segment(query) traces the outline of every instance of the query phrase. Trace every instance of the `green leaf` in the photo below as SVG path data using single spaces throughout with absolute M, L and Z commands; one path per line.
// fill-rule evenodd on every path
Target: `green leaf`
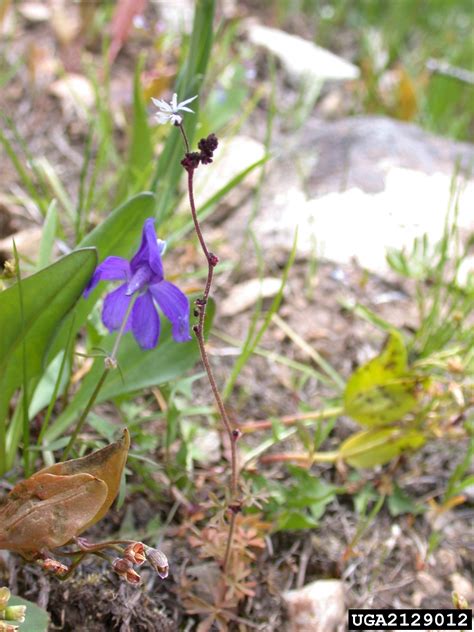
M 115 209 L 109 216 L 81 241 L 79 248 L 92 246 L 97 249 L 99 261 L 103 261 L 109 255 L 128 257 L 138 248 L 144 221 L 154 213 L 154 195 L 150 193 L 142 193 L 131 198 L 126 202 Z M 94 290 L 88 298 L 80 301 L 75 312 L 73 336 L 85 322 L 89 314 L 103 291 L 103 286 Z M 65 347 L 71 326 L 70 317 L 63 322 L 58 332 L 48 356 L 48 363 Z
M 423 509 L 415 500 L 411 498 L 396 484 L 392 493 L 388 498 L 387 504 L 391 516 L 394 517 L 404 514 L 410 513 L 415 515 L 423 511 Z
M 153 159 L 153 148 L 151 140 L 151 136 L 147 118 L 147 112 L 143 100 L 140 80 L 140 76 L 143 65 L 142 60 L 137 64 L 134 76 L 133 95 L 133 123 L 131 139 L 129 160 L 128 165 L 132 174 L 138 174 L 148 168 Z
M 23 307 L 23 320 L 20 314 L 19 292 L 17 284 L 0 293 L 0 330 L 2 334 L 0 338 L 0 420 L 5 414 L 9 400 L 14 391 L 22 382 L 22 346 L 24 341 L 28 366 L 28 380 L 40 374 L 44 367 L 45 353 L 59 325 L 74 306 L 81 295 L 97 264 L 97 257 L 94 249 L 86 248 L 74 252 L 64 257 L 52 265 L 23 280 L 22 281 Z
M 310 516 L 301 512 L 297 512 L 285 511 L 278 517 L 277 528 L 278 531 L 285 530 L 300 530 L 313 528 L 317 526 L 317 521 Z
M 143 68 L 143 58 L 141 58 L 135 67 L 133 90 L 133 109 L 132 124 L 130 132 L 130 142 L 128 159 L 125 165 L 123 174 L 120 178 L 116 200 L 120 201 L 129 195 L 145 188 L 153 169 L 153 148 L 151 132 L 148 123 L 147 111 L 143 99 L 141 81 L 141 72 Z
M 11 596 L 8 602 L 8 606 L 15 606 L 22 605 L 26 606 L 26 613 L 24 622 L 20 624 L 16 621 L 11 623 L 19 626 L 20 632 L 47 632 L 49 624 L 49 616 L 47 612 L 32 602 L 17 596 Z
M 305 510 L 309 509 L 312 518 L 304 518 L 315 522 L 323 516 L 327 505 L 333 501 L 336 495 L 337 488 L 324 480 L 315 476 L 313 473 L 296 466 L 288 465 L 288 469 L 294 479 L 296 479 L 296 483 L 285 490 L 285 497 L 282 503 L 289 511 L 296 509 L 300 509 L 306 514 Z M 307 528 L 305 527 L 284 527 L 287 528 Z M 291 524 L 295 523 L 293 518 L 291 518 Z
M 45 267 L 50 263 L 51 257 L 53 250 L 58 222 L 57 202 L 54 199 L 49 206 L 46 216 L 42 231 L 42 235 L 40 244 L 37 269 L 40 270 Z
M 119 369 L 110 373 L 96 400 L 99 403 L 126 394 L 168 382 L 182 375 L 195 365 L 199 357 L 199 349 L 195 340 L 185 343 L 176 343 L 171 336 L 171 327 L 168 321 L 160 315 L 162 327 L 159 344 L 154 350 L 142 351 L 131 334 L 125 335 L 121 342 L 118 354 Z M 104 358 L 98 357 L 69 405 L 50 427 L 44 436 L 47 442 L 54 440 L 68 429 L 88 402 L 104 370 Z M 214 315 L 214 303 L 209 301 L 206 320 L 206 330 L 208 331 Z M 107 336 L 104 343 L 104 348 L 111 351 L 116 336 Z
M 344 395 L 344 404 L 346 413 L 363 425 L 374 426 L 381 426 L 400 419 L 415 407 L 417 402 L 415 394 L 420 378 L 408 372 L 407 361 L 407 353 L 401 335 L 393 329 L 384 348 L 378 356 L 356 370 L 348 380 Z
M 339 456 L 353 467 L 369 468 L 384 464 L 388 462 L 406 450 L 417 450 L 424 444 L 425 438 L 423 434 L 415 430 L 408 430 L 393 428 L 385 428 L 360 432 L 353 435 L 343 442 L 339 449 Z
M 201 87 L 205 77 L 212 46 L 214 34 L 213 23 L 215 8 L 215 0 L 196 0 L 195 5 L 195 11 L 191 38 L 185 62 L 181 66 L 176 83 L 175 91 L 181 101 L 200 93 Z M 159 158 L 151 187 L 159 195 L 161 216 L 166 219 L 172 210 L 183 169 L 180 163 L 184 150 L 178 128 L 172 128 Z M 199 98 L 191 105 L 196 114 L 187 116 L 184 123 L 189 142 L 192 146 L 196 126 L 198 122 Z

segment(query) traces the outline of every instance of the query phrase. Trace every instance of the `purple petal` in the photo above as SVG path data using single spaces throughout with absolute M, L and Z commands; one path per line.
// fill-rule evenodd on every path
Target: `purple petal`
M 115 256 L 108 257 L 96 268 L 92 277 L 85 289 L 83 294 L 85 299 L 101 280 L 107 280 L 111 281 L 118 280 L 127 280 L 131 275 L 130 265 L 128 260 Z
M 132 332 L 139 345 L 143 349 L 153 349 L 157 344 L 160 331 L 160 322 L 159 317 L 151 295 L 148 291 L 137 298 L 132 309 Z
M 173 338 L 178 342 L 185 342 L 191 340 L 189 332 L 189 301 L 185 294 L 175 285 L 164 280 L 159 283 L 150 286 L 149 289 L 165 316 L 169 319 L 172 325 L 172 330 Z
M 151 269 L 158 278 L 156 282 L 163 280 L 163 269 L 161 259 L 161 255 L 164 249 L 163 242 L 158 243 L 154 227 L 154 218 L 148 218 L 145 223 L 143 228 L 141 246 L 130 262 L 132 271 L 135 272 L 142 264 L 148 264 Z
M 130 302 L 132 298 L 126 294 L 127 288 L 127 284 L 123 284 L 105 297 L 102 312 L 102 321 L 109 331 L 115 331 L 120 329 Z M 129 316 L 125 330 L 126 331 L 130 330 L 131 324 L 131 316 Z

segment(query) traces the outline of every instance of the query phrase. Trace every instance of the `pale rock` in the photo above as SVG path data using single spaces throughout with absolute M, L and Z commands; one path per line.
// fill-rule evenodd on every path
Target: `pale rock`
M 308 255 L 315 253 L 322 258 L 346 264 L 354 257 L 361 266 L 376 272 L 383 273 L 388 270 L 386 255 L 390 249 L 411 249 L 415 238 L 419 238 L 428 232 L 431 249 L 442 237 L 449 201 L 451 178 L 441 173 L 429 175 L 409 169 L 393 168 L 386 174 L 385 189 L 379 193 L 367 193 L 357 187 L 341 192 L 332 192 L 317 198 L 307 199 L 299 188 L 291 187 L 274 199 L 273 216 L 258 220 L 256 224 L 257 234 L 265 233 L 266 239 L 291 246 L 291 236 L 298 226 L 298 253 Z M 474 230 L 474 184 L 468 184 L 460 197 L 458 222 L 461 227 Z M 460 280 L 466 279 L 468 271 L 465 267 L 460 275 Z
M 453 590 L 466 599 L 466 600 L 470 605 L 474 600 L 474 586 L 472 582 L 467 578 L 458 573 L 453 573 L 450 577 L 451 584 Z
M 321 82 L 328 80 L 351 80 L 359 78 L 360 72 L 357 67 L 331 52 L 316 45 L 312 42 L 301 37 L 287 33 L 281 30 L 256 24 L 250 24 L 248 31 L 249 40 L 254 44 L 263 48 L 275 55 L 281 62 L 289 76 L 297 81 L 306 81 L 311 80 Z
M 425 571 L 419 571 L 416 578 L 419 585 L 420 589 L 424 592 L 425 596 L 434 596 L 441 592 L 443 588 L 442 582 L 437 578 L 429 573 Z
M 331 122 L 309 119 L 304 128 L 283 146 L 272 148 L 272 158 L 262 190 L 262 206 L 252 228 L 263 250 L 274 255 L 284 254 L 291 250 L 294 232 L 298 227 L 298 256 L 309 258 L 317 257 L 345 264 L 354 259 L 369 270 L 384 275 L 390 270 L 385 255 L 390 248 L 411 251 L 414 239 L 426 233 L 431 249 L 441 237 L 449 205 L 453 174 L 459 163 L 464 182 L 460 190 L 457 221 L 464 244 L 474 229 L 474 179 L 470 175 L 474 161 L 474 146 L 429 134 L 417 126 L 381 117 L 354 117 Z M 232 235 L 248 218 L 249 211 L 244 207 L 228 219 L 226 230 Z M 458 275 L 458 282 L 465 284 L 472 271 L 472 260 L 464 263 Z
M 336 632 L 344 621 L 346 616 L 345 598 L 343 582 L 339 580 L 318 580 L 300 589 L 285 592 L 282 596 L 288 612 L 289 621 L 288 632 Z
M 19 254 L 19 255 L 29 259 L 35 260 L 38 256 L 42 233 L 42 229 L 38 227 L 35 227 L 22 230 L 5 238 L 0 240 L 0 254 L 3 259 L 13 259 L 13 241 L 14 241 Z
M 181 423 L 183 435 L 189 443 L 193 459 L 203 465 L 207 465 L 218 462 L 221 458 L 221 441 L 219 433 L 214 428 L 196 426 L 196 424 L 184 418 Z
M 49 20 L 51 16 L 51 12 L 50 8 L 46 3 L 42 2 L 23 2 L 18 8 L 19 13 L 29 22 L 34 23 L 43 22 Z
M 67 120 L 76 116 L 86 121 L 89 113 L 95 102 L 95 98 L 94 89 L 90 81 L 84 76 L 72 73 L 70 73 L 55 81 L 50 87 L 50 92 L 60 100 L 61 106 L 64 114 Z
M 265 155 L 265 149 L 263 144 L 247 136 L 239 135 L 226 140 L 219 140 L 219 145 L 214 154 L 213 164 L 209 166 L 203 166 L 196 170 L 194 178 L 195 198 L 197 209 L 201 206 L 239 174 L 254 163 L 262 159 Z M 226 206 L 234 207 L 257 184 L 259 176 L 258 167 L 248 174 L 240 184 L 226 195 L 223 201 Z
M 279 290 L 281 285 L 281 279 L 272 277 L 267 277 L 262 279 L 252 279 L 232 287 L 224 301 L 220 304 L 219 309 L 221 315 L 225 316 L 229 316 L 237 314 L 247 309 L 256 303 L 259 298 L 267 298 L 275 296 Z

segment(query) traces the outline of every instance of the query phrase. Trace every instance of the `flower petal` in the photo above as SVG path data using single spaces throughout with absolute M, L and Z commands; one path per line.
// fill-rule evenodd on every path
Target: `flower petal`
M 127 280 L 131 275 L 130 265 L 127 260 L 116 256 L 109 256 L 96 269 L 84 292 L 85 299 L 101 280 L 107 280 L 111 281 L 118 280 Z
M 175 112 L 177 108 L 177 93 L 174 93 L 170 104 L 173 112 Z
M 186 111 L 192 113 L 194 113 L 195 112 L 191 109 L 187 107 L 180 106 L 179 108 L 178 106 L 178 110 L 181 111 Z
M 151 99 L 155 106 L 164 111 L 165 112 L 172 112 L 172 110 L 171 105 L 166 102 L 166 101 L 158 99 L 156 99 L 152 97 Z
M 147 263 L 151 269 L 158 278 L 154 279 L 154 283 L 163 280 L 163 269 L 161 259 L 161 255 L 164 249 L 162 241 L 158 242 L 155 231 L 153 218 L 148 218 L 145 222 L 142 234 L 142 241 L 139 249 L 130 262 L 132 272 L 135 273 L 139 266 Z
M 105 297 L 102 312 L 102 321 L 109 331 L 117 331 L 121 326 L 131 299 L 132 297 L 126 295 L 127 288 L 127 284 L 123 284 Z M 131 316 L 129 316 L 125 330 L 128 331 L 131 326 Z
M 195 96 L 183 101 L 178 104 L 178 109 L 187 109 L 182 107 L 184 106 L 198 98 L 198 95 L 195 95 Z M 192 110 L 188 110 L 191 111 L 192 113 Z
M 155 116 L 157 119 L 159 124 L 165 124 L 170 120 L 172 115 L 163 113 L 159 112 L 161 113 L 157 113 Z
M 139 345 L 143 349 L 153 349 L 157 344 L 159 338 L 160 328 L 160 323 L 159 316 L 153 301 L 152 295 L 148 291 L 136 299 L 135 303 L 132 309 L 132 332 Z
M 165 316 L 169 319 L 172 325 L 172 330 L 173 338 L 178 342 L 185 342 L 191 340 L 189 332 L 189 301 L 186 295 L 175 285 L 164 280 L 159 283 L 150 285 L 149 289 Z

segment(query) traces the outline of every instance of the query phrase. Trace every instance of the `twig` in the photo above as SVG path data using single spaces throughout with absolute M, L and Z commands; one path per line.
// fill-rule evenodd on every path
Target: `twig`
M 298 423 L 299 421 L 314 420 L 316 421 L 337 416 L 342 414 L 344 409 L 340 406 L 336 406 L 318 411 L 314 411 L 292 415 L 284 416 L 276 420 L 278 424 L 287 425 L 292 425 Z M 268 419 L 266 420 L 251 420 L 246 422 L 241 425 L 240 430 L 244 434 L 261 430 L 272 429 L 274 422 Z

